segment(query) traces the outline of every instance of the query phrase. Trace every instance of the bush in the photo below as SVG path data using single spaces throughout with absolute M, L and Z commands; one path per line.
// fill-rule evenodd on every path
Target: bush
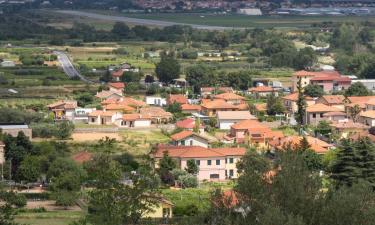
M 35 137 L 46 138 L 50 138 L 54 136 L 57 132 L 58 129 L 57 128 L 54 124 L 42 123 L 34 123 L 29 126 L 32 128 L 32 136 Z
M 190 188 L 197 187 L 198 185 L 198 181 L 196 176 L 189 174 L 185 174 L 187 175 L 183 175 L 179 176 L 178 182 L 182 185 L 183 188 Z

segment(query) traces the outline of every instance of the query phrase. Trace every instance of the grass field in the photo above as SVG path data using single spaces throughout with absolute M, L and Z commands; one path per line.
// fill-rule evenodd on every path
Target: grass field
M 21 223 L 19 224 L 40 225 L 67 225 L 74 221 L 76 221 L 82 218 L 83 214 L 82 212 L 60 211 L 55 211 L 53 212 L 33 213 L 27 212 L 29 213 L 21 213 L 16 216 L 16 222 Z

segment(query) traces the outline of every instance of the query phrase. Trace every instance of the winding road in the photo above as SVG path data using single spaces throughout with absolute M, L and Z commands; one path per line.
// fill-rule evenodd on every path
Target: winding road
M 137 25 L 155 26 L 162 27 L 177 25 L 185 25 L 190 26 L 195 29 L 208 30 L 224 30 L 241 29 L 245 29 L 243 28 L 234 27 L 214 26 L 202 25 L 182 23 L 166 21 L 146 19 L 132 18 L 130 17 L 120 16 L 102 15 L 104 14 L 85 12 L 81 11 L 67 10 L 57 10 L 53 12 L 60 13 L 75 16 L 85 17 L 94 19 L 111 21 L 129 23 Z
M 75 68 L 70 59 L 66 53 L 61 51 L 53 51 L 54 54 L 57 55 L 58 60 L 62 67 L 65 74 L 71 78 L 75 77 L 79 77 L 82 81 L 89 83 L 94 83 L 93 81 L 89 80 L 79 73 Z

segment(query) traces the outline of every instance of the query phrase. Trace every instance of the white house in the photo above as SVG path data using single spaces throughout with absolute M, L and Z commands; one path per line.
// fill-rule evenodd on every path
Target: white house
M 4 61 L 0 63 L 1 67 L 15 67 L 15 62 L 13 61 L 8 60 L 4 60 Z
M 88 115 L 97 109 L 95 108 L 76 108 L 74 112 L 74 117 L 73 122 L 86 122 L 87 124 L 88 120 Z
M 209 144 L 209 140 L 207 138 L 193 132 L 193 131 L 186 130 L 175 134 L 171 136 L 171 138 L 173 142 L 172 144 L 176 146 L 198 146 L 206 148 L 208 148 Z
M 110 111 L 105 111 L 97 110 L 90 113 L 89 112 L 88 119 L 88 124 L 97 125 L 111 125 L 115 123 L 117 119 L 118 119 L 122 117 L 122 113 Z
M 159 96 L 146 96 L 145 100 L 147 105 L 160 106 L 161 106 L 161 107 L 166 105 L 167 103 L 166 98 L 163 98 Z
M 257 118 L 255 116 L 251 115 L 249 111 L 218 111 L 216 115 L 219 129 L 228 130 L 230 129 L 232 125 L 241 121 L 246 120 L 250 120 L 254 119 L 255 121 Z
M 134 113 L 135 114 L 124 114 L 121 118 L 116 121 L 116 124 L 120 127 L 136 127 L 134 128 L 141 127 L 150 127 L 151 125 L 151 117 L 147 115 L 138 114 Z

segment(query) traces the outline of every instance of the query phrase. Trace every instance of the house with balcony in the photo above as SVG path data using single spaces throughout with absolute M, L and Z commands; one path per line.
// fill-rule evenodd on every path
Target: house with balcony
M 53 112 L 54 118 L 56 120 L 68 120 L 72 121 L 74 118 L 75 113 L 75 109 L 78 108 L 77 101 L 73 100 L 60 100 L 47 106 L 49 111 Z

